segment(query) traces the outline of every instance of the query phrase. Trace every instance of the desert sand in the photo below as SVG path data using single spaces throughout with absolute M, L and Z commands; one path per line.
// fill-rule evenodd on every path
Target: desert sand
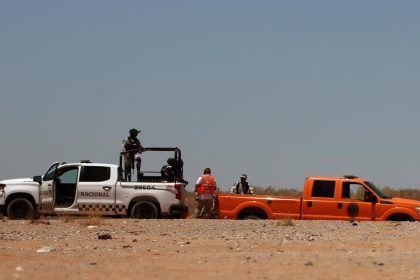
M 420 279 L 420 224 L 416 222 L 363 222 L 353 223 L 341 221 L 237 220 L 144 220 L 101 218 L 70 218 L 56 217 L 34 221 L 0 221 L 0 279 L 209 279 L 396 279 Z

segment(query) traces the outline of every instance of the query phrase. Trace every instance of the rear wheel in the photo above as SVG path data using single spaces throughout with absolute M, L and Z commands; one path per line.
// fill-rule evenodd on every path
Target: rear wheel
M 134 204 L 131 211 L 131 217 L 137 219 L 157 219 L 159 214 L 156 205 L 151 202 L 147 201 L 142 201 Z
M 24 198 L 17 198 L 12 200 L 9 204 L 7 208 L 7 212 L 8 218 L 12 220 L 25 219 L 34 219 L 35 217 L 35 213 L 34 208 L 31 202 L 28 200 Z
M 246 216 L 242 219 L 247 220 L 258 220 L 262 219 L 258 216 L 254 215 L 250 215 Z
M 241 210 L 237 217 L 237 219 L 241 220 L 244 219 L 268 219 L 268 216 L 264 210 L 258 207 L 248 207 L 246 208 Z

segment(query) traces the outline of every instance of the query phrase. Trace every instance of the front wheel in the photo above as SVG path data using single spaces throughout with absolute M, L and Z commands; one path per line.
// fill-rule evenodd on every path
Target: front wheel
M 7 212 L 8 218 L 12 220 L 27 219 L 34 219 L 35 217 L 35 213 L 33 205 L 30 201 L 24 198 L 17 198 L 12 200 L 9 204 L 7 208 Z
M 157 219 L 158 217 L 158 210 L 156 206 L 156 205 L 151 202 L 147 201 L 136 202 L 135 204 L 132 208 L 131 213 L 131 217 L 135 219 Z

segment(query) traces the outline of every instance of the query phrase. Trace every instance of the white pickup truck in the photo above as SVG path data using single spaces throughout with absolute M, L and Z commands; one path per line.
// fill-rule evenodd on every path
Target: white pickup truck
M 135 182 L 126 182 L 121 159 L 123 152 L 120 156 L 120 165 L 93 163 L 83 161 L 79 163 L 53 163 L 44 175 L 26 179 L 17 179 L 0 181 L 0 213 L 11 219 L 34 219 L 40 215 L 61 214 L 118 216 L 126 216 L 134 218 L 147 219 L 166 217 L 183 218 L 187 216 L 188 210 L 184 203 L 184 193 L 187 182 L 183 180 L 183 163 L 181 157 L 181 151 L 177 148 L 146 148 L 142 151 L 174 151 L 176 157 L 168 159 L 168 163 L 158 172 L 150 172 L 155 175 L 149 176 L 144 174 Z

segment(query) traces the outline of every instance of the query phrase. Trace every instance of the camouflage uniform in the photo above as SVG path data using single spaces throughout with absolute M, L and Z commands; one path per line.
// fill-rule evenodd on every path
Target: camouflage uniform
M 130 132 L 130 136 L 123 140 L 122 148 L 123 152 L 130 151 L 129 153 L 124 154 L 124 164 L 127 181 L 131 181 L 131 170 L 134 169 L 134 162 L 137 172 L 137 180 L 141 175 L 140 171 L 141 165 L 141 157 L 140 157 L 142 146 L 136 135 L 140 132 L 133 128 Z
M 238 194 L 254 194 L 254 190 L 251 186 L 250 187 L 247 181 L 247 176 L 246 174 L 242 174 L 241 176 L 241 180 L 236 182 L 232 187 L 231 189 L 231 193 Z

